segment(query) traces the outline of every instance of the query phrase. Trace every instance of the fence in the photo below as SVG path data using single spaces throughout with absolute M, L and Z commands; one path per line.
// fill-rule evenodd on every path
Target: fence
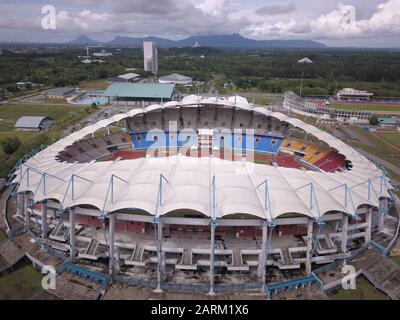
M 99 282 L 103 284 L 108 282 L 108 278 L 106 275 L 86 269 L 80 266 L 73 264 L 69 262 L 64 262 L 64 266 L 66 270 L 70 272 L 78 275 L 84 278 L 90 279 L 90 280 L 95 282 Z

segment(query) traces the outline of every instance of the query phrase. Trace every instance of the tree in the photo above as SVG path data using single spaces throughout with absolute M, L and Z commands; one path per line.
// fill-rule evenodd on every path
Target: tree
M 19 138 L 17 137 L 9 137 L 0 141 L 0 144 L 5 154 L 10 155 L 17 151 L 21 144 L 21 142 Z
M 372 116 L 370 119 L 369 123 L 371 123 L 369 124 L 375 126 L 379 124 L 378 118 L 376 116 Z

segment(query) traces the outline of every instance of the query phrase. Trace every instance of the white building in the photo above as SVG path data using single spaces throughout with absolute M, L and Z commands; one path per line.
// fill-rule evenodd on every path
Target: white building
M 306 57 L 305 58 L 298 60 L 298 62 L 296 63 L 301 64 L 312 64 L 313 62 L 313 61 Z
M 150 72 L 154 73 L 152 74 L 157 74 L 158 70 L 158 53 L 156 45 L 156 43 L 152 42 L 145 42 L 143 43 L 144 53 L 144 70 Z
M 113 55 L 111 52 L 107 52 L 107 51 L 103 49 L 103 50 L 100 51 L 102 52 L 97 52 L 93 53 L 93 56 L 98 57 L 108 57 Z
M 186 85 L 191 85 L 192 83 L 192 79 L 193 78 L 189 77 L 175 73 L 173 74 L 164 76 L 159 78 L 159 83 L 169 84 Z
M 362 91 L 351 88 L 345 88 L 337 92 L 337 98 L 338 100 L 347 99 L 367 100 L 369 100 L 373 95 L 373 93 L 370 93 L 366 91 Z

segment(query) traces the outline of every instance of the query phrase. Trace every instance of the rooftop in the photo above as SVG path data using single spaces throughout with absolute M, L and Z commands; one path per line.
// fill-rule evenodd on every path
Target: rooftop
M 43 122 L 51 120 L 49 117 L 37 116 L 24 116 L 20 118 L 19 118 L 16 123 L 15 126 L 17 128 L 30 128 L 35 129 L 40 128 L 40 127 L 43 123 Z
M 127 79 L 125 80 L 133 79 L 139 77 L 140 77 L 140 75 L 135 73 L 128 73 L 120 75 L 119 74 L 118 78 Z
M 175 84 L 145 83 L 114 83 L 107 88 L 104 95 L 110 97 L 119 97 L 140 98 L 144 98 L 171 99 L 174 90 Z
M 192 81 L 192 78 L 190 77 L 185 76 L 180 74 L 174 73 L 174 74 L 163 76 L 158 79 L 161 81 L 168 81 L 175 82 L 173 81 L 181 82 Z
M 397 119 L 395 118 L 378 118 L 378 120 L 380 124 L 391 125 L 396 125 L 397 123 Z
M 62 96 L 71 92 L 75 90 L 75 89 L 67 87 L 60 87 L 58 88 L 54 88 L 47 91 L 46 92 L 47 96 L 48 95 Z

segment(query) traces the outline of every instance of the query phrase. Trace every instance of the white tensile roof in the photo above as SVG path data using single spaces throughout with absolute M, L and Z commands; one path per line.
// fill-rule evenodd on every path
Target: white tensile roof
M 144 210 L 153 215 L 162 215 L 177 209 L 193 209 L 213 218 L 212 196 L 214 189 L 216 198 L 215 217 L 220 218 L 231 214 L 244 213 L 268 220 L 276 218 L 286 213 L 298 213 L 316 219 L 330 211 L 341 211 L 353 216 L 356 208 L 361 205 L 379 206 L 379 197 L 389 197 L 388 191 L 391 187 L 382 173 L 374 164 L 349 146 L 329 134 L 299 120 L 277 112 L 272 112 L 262 107 L 252 107 L 244 98 L 204 98 L 196 96 L 187 96 L 180 102 L 173 101 L 160 105 L 152 105 L 143 110 L 135 109 L 123 114 L 118 114 L 77 131 L 44 149 L 28 160 L 18 171 L 14 182 L 20 182 L 19 192 L 30 191 L 34 193 L 34 201 L 49 199 L 56 199 L 66 208 L 81 205 L 92 205 L 105 212 L 111 212 L 126 208 L 135 208 Z M 150 110 L 166 108 L 189 107 L 198 104 L 216 106 L 234 107 L 238 109 L 249 110 L 284 121 L 304 130 L 334 148 L 352 162 L 353 170 L 333 173 L 306 171 L 296 169 L 270 166 L 241 161 L 234 162 L 217 158 L 194 158 L 182 156 L 163 158 L 143 158 L 130 160 L 82 163 L 67 163 L 56 160 L 57 154 L 68 146 L 111 124 Z M 163 184 L 163 204 L 156 206 L 161 173 L 169 182 Z M 113 175 L 113 202 L 109 193 L 110 180 Z M 267 180 L 269 200 L 265 205 L 265 184 Z M 346 183 L 351 194 L 345 198 Z M 70 186 L 71 180 L 74 185 L 74 195 Z M 215 187 L 211 184 L 215 176 Z M 313 205 L 309 206 L 311 197 Z

